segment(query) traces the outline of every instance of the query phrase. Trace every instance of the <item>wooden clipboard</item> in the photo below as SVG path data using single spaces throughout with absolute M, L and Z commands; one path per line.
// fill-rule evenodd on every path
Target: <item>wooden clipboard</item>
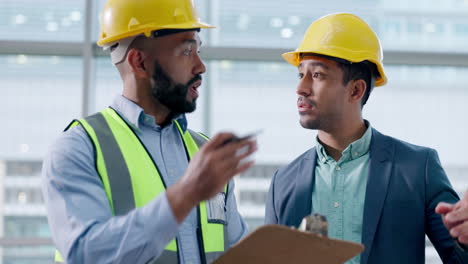
M 257 229 L 231 248 L 213 263 L 216 264 L 281 264 L 311 263 L 324 264 L 341 264 L 360 253 L 364 250 L 364 245 L 356 243 L 333 239 L 317 235 L 278 225 L 267 225 Z

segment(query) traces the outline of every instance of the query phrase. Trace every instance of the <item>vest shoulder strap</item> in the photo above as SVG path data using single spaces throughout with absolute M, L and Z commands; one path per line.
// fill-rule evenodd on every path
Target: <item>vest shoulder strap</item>
M 207 136 L 201 133 L 198 133 L 190 129 L 188 129 L 188 131 L 199 148 L 200 148 L 210 139 Z
M 77 119 L 75 119 L 71 121 L 66 127 L 63 131 L 64 132 L 75 126 L 79 125 L 79 120 Z
M 136 207 L 134 197 L 131 180 L 131 176 L 124 156 L 115 136 L 110 127 L 111 126 L 106 119 L 103 112 L 99 112 L 83 119 L 80 123 L 93 141 L 96 156 L 95 159 L 97 169 L 106 190 L 112 208 L 115 215 L 124 215 Z

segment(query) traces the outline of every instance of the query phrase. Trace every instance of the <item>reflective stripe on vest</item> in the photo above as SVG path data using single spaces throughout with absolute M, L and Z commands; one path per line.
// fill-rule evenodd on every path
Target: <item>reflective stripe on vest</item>
M 70 126 L 81 125 L 90 137 L 96 153 L 96 167 L 102 181 L 114 215 L 124 215 L 133 209 L 143 206 L 165 191 L 166 186 L 157 167 L 150 154 L 131 128 L 115 110 L 108 108 L 101 112 L 75 122 Z M 222 199 L 227 196 L 227 185 L 225 191 L 210 200 L 201 202 L 198 207 L 199 217 L 197 232 L 199 241 L 200 255 L 202 263 L 210 263 L 217 259 L 225 250 L 227 244 L 226 238 L 225 199 L 221 205 Z M 184 133 L 177 121 L 174 121 L 182 137 L 187 154 L 190 160 L 202 144 L 206 142 L 207 138 L 188 129 Z M 158 258 L 149 262 L 153 264 L 172 263 L 178 263 L 178 247 L 176 239 L 173 239 Z M 64 262 L 57 250 L 55 260 L 58 264 Z

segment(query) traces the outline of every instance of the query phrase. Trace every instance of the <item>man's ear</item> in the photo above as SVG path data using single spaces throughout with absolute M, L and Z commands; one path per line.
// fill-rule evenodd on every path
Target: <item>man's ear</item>
M 359 80 L 354 80 L 351 82 L 350 91 L 350 99 L 349 97 L 350 102 L 352 102 L 361 101 L 364 95 L 367 88 L 366 82 L 362 79 L 357 79 Z
M 145 53 L 140 50 L 133 48 L 131 48 L 128 52 L 127 57 L 127 61 L 130 67 L 132 72 L 139 77 L 140 77 L 144 78 L 148 76 L 148 73 L 146 71 L 145 58 Z

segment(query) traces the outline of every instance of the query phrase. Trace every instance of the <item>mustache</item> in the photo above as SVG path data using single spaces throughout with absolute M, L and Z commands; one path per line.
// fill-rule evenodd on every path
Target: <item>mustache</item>
M 303 96 L 299 96 L 297 100 L 297 104 L 305 103 L 315 107 L 316 105 L 316 103 L 314 101 L 307 98 Z
M 202 76 L 200 74 L 196 74 L 198 75 L 195 75 L 192 79 L 187 82 L 186 86 L 189 87 L 193 84 L 198 81 L 201 81 L 202 80 Z

